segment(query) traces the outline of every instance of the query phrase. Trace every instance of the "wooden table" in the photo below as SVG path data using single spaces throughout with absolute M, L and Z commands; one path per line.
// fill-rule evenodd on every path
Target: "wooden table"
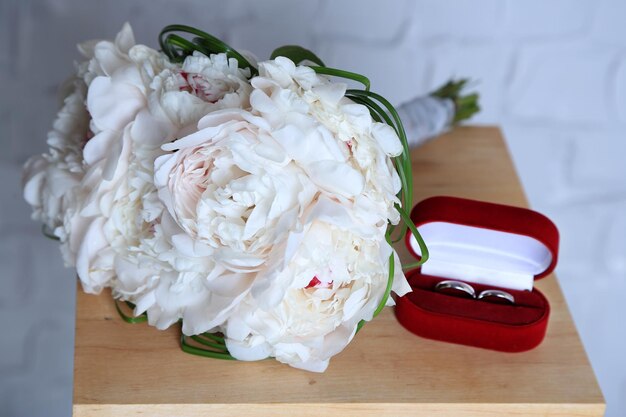
M 214 360 L 185 354 L 179 349 L 178 329 L 159 331 L 144 324 L 127 324 L 118 317 L 108 292 L 98 296 L 86 295 L 79 288 L 77 300 L 73 415 L 78 416 L 324 416 L 503 416 L 507 415 L 576 416 L 602 416 L 606 407 L 555 277 L 551 276 L 536 283 L 549 300 L 552 311 L 547 337 L 537 349 L 526 353 L 508 354 L 426 340 L 413 335 L 399 325 L 390 308 L 365 326 L 346 350 L 332 360 L 326 374 L 316 374 L 294 369 L 272 360 L 250 363 Z M 444 194 L 525 206 L 527 202 L 498 128 L 465 127 L 427 144 L 412 154 L 416 201 L 434 195 Z M 400 245 L 401 256 L 406 259 L 408 252 Z

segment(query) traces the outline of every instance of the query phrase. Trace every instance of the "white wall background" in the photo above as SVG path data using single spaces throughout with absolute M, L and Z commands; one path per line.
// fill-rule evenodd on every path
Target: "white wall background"
M 75 279 L 71 271 L 63 268 L 55 243 L 40 237 L 39 226 L 31 222 L 19 188 L 20 166 L 29 155 L 45 150 L 45 135 L 57 110 L 56 87 L 71 72 L 77 41 L 114 35 L 126 19 L 133 24 L 139 42 L 154 46 L 159 29 L 169 23 L 185 23 L 203 28 L 237 47 L 248 49 L 265 58 L 275 46 L 297 43 L 313 49 L 330 65 L 369 74 L 376 89 L 397 103 L 427 92 L 452 76 L 468 76 L 479 81 L 483 110 L 473 123 L 501 124 L 532 206 L 552 217 L 561 229 L 563 240 L 558 276 L 608 403 L 607 417 L 626 416 L 626 161 L 626 1 L 622 0 L 369 0 L 250 1 L 92 0 L 0 0 L 0 196 L 0 406 L 0 416 L 70 416 Z

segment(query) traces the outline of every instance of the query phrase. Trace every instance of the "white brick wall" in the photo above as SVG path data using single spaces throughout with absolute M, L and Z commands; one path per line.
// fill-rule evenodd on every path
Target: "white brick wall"
M 62 267 L 55 243 L 40 237 L 39 226 L 31 222 L 19 189 L 20 164 L 31 154 L 45 150 L 45 135 L 56 109 L 55 87 L 67 76 L 77 55 L 73 44 L 85 39 L 112 36 L 127 19 L 133 24 L 138 40 L 155 46 L 158 30 L 167 23 L 185 23 L 203 28 L 233 44 L 264 57 L 277 45 L 298 43 L 315 50 L 328 64 L 367 73 L 377 89 L 398 103 L 428 91 L 451 76 L 470 76 L 477 80 L 484 110 L 473 122 L 501 124 L 532 205 L 551 216 L 561 228 L 563 240 L 558 276 L 608 402 L 607 416 L 626 415 L 626 302 L 626 134 L 626 2 L 622 0 L 477 0 L 309 1 L 197 0 L 193 1 L 1 0 L 0 5 L 0 135 L 4 143 L 0 154 L 1 198 L 0 209 L 0 260 L 2 267 L 0 305 L 0 416 L 69 416 L 71 403 L 74 276 Z

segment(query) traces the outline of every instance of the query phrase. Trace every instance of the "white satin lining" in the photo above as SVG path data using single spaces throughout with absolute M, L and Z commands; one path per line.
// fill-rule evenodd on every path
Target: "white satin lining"
M 421 225 L 418 230 L 424 239 L 429 250 L 430 258 L 422 267 L 422 273 L 442 277 L 519 290 L 532 290 L 535 276 L 546 270 L 552 260 L 551 252 L 544 244 L 532 237 L 500 231 L 443 222 L 434 222 Z M 417 241 L 411 235 L 410 244 L 415 253 L 421 254 Z

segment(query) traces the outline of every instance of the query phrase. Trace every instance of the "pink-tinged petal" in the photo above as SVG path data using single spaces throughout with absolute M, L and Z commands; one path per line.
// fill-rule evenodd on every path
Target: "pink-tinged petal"
M 211 141 L 215 137 L 219 135 L 222 131 L 228 127 L 227 125 L 220 125 L 215 127 L 208 127 L 186 136 L 173 142 L 164 144 L 160 149 L 167 151 L 172 151 L 200 145 Z
M 251 272 L 258 271 L 264 263 L 264 259 L 258 255 L 233 250 L 227 247 L 217 249 L 214 256 L 215 261 L 221 264 L 231 271 L 236 272 Z

